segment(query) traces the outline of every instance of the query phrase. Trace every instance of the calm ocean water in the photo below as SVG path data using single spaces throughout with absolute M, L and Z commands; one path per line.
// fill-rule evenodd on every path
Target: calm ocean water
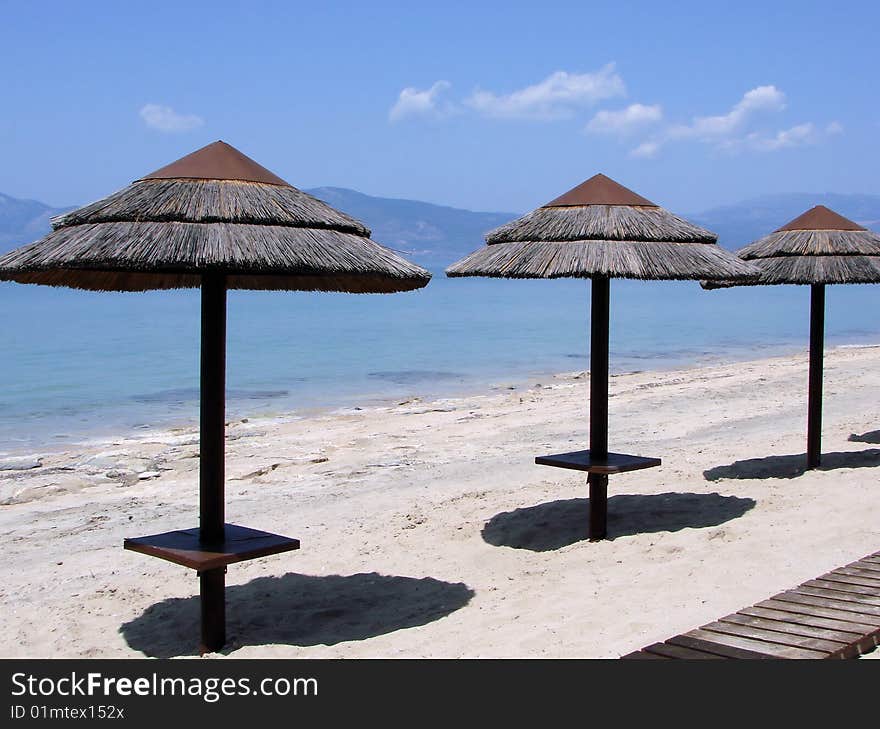
M 440 272 L 425 290 L 405 294 L 361 295 L 255 292 L 229 293 L 228 380 L 230 417 L 274 415 L 323 407 L 354 407 L 390 398 L 452 395 L 562 371 L 587 369 L 589 283 L 575 280 L 523 281 L 448 279 Z M 199 304 L 197 291 L 102 294 L 5 283 L 0 288 L 4 348 L 0 364 L 0 452 L 53 448 L 82 439 L 148 427 L 197 423 Z M 612 371 L 621 372 L 751 358 L 806 349 L 810 292 L 807 287 L 762 287 L 705 292 L 697 283 L 612 282 Z M 827 343 L 831 344 L 880 342 L 880 286 L 828 287 Z

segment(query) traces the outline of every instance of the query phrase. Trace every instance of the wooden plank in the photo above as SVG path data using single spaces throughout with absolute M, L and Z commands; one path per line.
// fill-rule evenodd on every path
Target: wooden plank
M 874 606 L 855 600 L 840 599 L 840 598 L 857 597 L 846 594 L 817 588 L 806 588 L 802 586 L 791 591 L 777 595 L 770 599 L 821 606 L 846 611 L 873 618 L 880 616 L 880 606 Z
M 763 659 L 771 659 L 776 657 L 757 650 L 734 646 L 694 636 L 697 631 L 690 631 L 692 633 L 676 636 L 667 640 L 666 644 L 691 648 L 703 652 L 715 654 L 722 658 L 746 660 Z
M 873 625 L 857 621 L 857 615 L 844 613 L 805 606 L 798 606 L 793 603 L 786 603 L 774 601 L 765 601 L 755 606 L 742 609 L 739 613 L 777 620 L 785 620 L 815 627 L 823 627 L 860 636 L 880 629 L 880 625 Z
M 817 579 L 839 582 L 867 587 L 872 589 L 874 593 L 880 596 L 880 579 L 874 579 L 870 577 L 866 577 L 861 575 L 854 575 L 836 570 L 822 576 Z
M 867 563 L 859 561 L 850 564 L 840 569 L 852 569 L 864 574 L 875 575 L 880 573 L 880 564 Z
M 854 619 L 860 618 L 857 614 L 846 613 L 809 606 L 801 606 L 794 603 L 777 603 L 773 601 L 764 601 L 782 606 L 782 609 L 763 608 L 758 606 L 742 609 L 741 613 L 776 619 L 792 621 L 796 623 L 811 625 L 818 627 L 828 627 L 850 636 L 848 642 L 852 649 L 848 648 L 845 652 L 846 657 L 855 657 L 860 654 L 871 650 L 880 643 L 880 626 L 875 626 L 824 616 L 787 612 L 791 608 L 805 608 L 809 610 L 840 615 Z
M 621 659 L 630 660 L 662 660 L 667 659 L 667 657 L 640 650 L 621 656 Z
M 796 623 L 752 616 L 744 614 L 733 614 L 720 619 L 718 622 L 736 626 L 780 634 L 779 643 L 792 644 L 790 639 L 811 638 L 820 640 L 822 645 L 830 644 L 838 646 L 830 651 L 833 657 L 855 658 L 861 653 L 856 645 L 860 635 L 801 625 Z
M 724 623 L 716 621 L 700 627 L 707 632 L 718 633 L 756 640 L 797 648 L 809 650 L 827 656 L 836 652 L 840 647 L 839 643 L 818 639 L 785 634 L 752 627 Z
M 880 606 L 880 595 L 876 590 L 872 588 L 849 584 L 837 581 L 821 579 L 815 579 L 803 583 L 802 587 L 816 588 L 846 593 L 859 596 L 859 601 L 862 601 Z
M 796 592 L 811 594 L 873 607 L 880 607 L 880 600 L 875 599 L 870 596 L 845 590 L 837 589 L 846 586 L 828 582 L 817 584 L 814 579 L 795 588 Z
M 846 645 L 862 634 L 858 631 L 844 631 L 833 627 L 808 625 L 798 621 L 794 615 L 771 616 L 753 615 L 741 610 L 738 613 L 720 618 L 720 621 L 734 623 L 789 634 L 818 638 Z
M 861 570 L 857 568 L 842 567 L 832 570 L 826 574 L 842 577 L 849 577 L 858 580 L 862 580 L 867 582 L 869 586 L 875 587 L 880 593 L 880 573 Z M 824 575 L 816 579 L 825 579 Z
M 869 579 L 880 579 L 880 569 L 875 570 L 867 569 L 860 565 L 852 566 L 847 566 L 839 569 L 841 574 L 849 574 L 862 577 Z
M 835 568 L 832 572 L 844 574 L 850 574 L 863 577 L 867 579 L 880 580 L 880 568 L 876 569 L 867 568 L 857 563 L 854 565 L 846 565 L 841 567 Z
M 709 659 L 713 659 L 722 660 L 722 656 L 697 650 L 693 648 L 681 646 L 673 644 L 660 643 L 656 643 L 642 649 L 647 652 L 674 659 L 696 659 L 700 660 Z
M 793 592 L 779 595 L 757 604 L 757 607 L 763 607 L 826 617 L 838 620 L 863 624 L 874 627 L 880 626 L 880 614 L 875 614 L 860 612 L 857 604 Z
M 862 569 L 867 569 L 873 571 L 880 570 L 880 562 L 876 562 L 864 559 L 861 559 L 845 565 L 845 567 L 854 567 Z
M 767 658 L 798 659 L 823 659 L 828 657 L 829 653 L 778 644 L 760 640 L 727 634 L 707 631 L 703 629 L 695 629 L 683 635 L 690 637 L 700 639 L 706 642 L 720 644 L 753 652 Z

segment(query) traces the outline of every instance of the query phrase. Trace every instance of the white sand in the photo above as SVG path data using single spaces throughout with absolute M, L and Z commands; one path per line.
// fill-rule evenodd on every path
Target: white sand
M 610 478 L 610 541 L 586 542 L 585 474 L 534 465 L 533 456 L 587 447 L 587 378 L 569 375 L 481 396 L 322 415 L 303 420 L 236 423 L 228 428 L 227 521 L 301 538 L 302 550 L 230 566 L 228 576 L 229 655 L 241 657 L 298 656 L 529 656 L 614 657 L 698 626 L 880 549 L 880 348 L 845 348 L 827 353 L 824 441 L 827 469 L 800 473 L 805 440 L 806 356 L 612 378 L 611 450 L 664 458 L 661 467 Z M 0 577 L 0 656 L 194 656 L 198 635 L 197 578 L 188 569 L 121 549 L 123 537 L 197 526 L 197 433 L 178 431 L 44 455 L 39 468 L 23 468 L 41 454 L 19 454 L 18 470 L 0 470 L 0 533 L 4 534 Z M 732 467 L 735 461 L 768 456 L 781 457 Z

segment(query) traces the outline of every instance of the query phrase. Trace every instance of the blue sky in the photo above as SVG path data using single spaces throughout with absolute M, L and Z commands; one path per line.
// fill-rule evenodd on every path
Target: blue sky
M 375 195 L 412 198 L 480 210 L 525 211 L 547 201 L 600 170 L 648 197 L 683 214 L 771 192 L 880 192 L 877 28 L 880 23 L 880 2 L 772 2 L 442 3 L 246 2 L 4 2 L 0 3 L 3 112 L 0 116 L 0 192 L 66 206 L 95 199 L 211 141 L 223 138 L 298 187 L 344 186 Z

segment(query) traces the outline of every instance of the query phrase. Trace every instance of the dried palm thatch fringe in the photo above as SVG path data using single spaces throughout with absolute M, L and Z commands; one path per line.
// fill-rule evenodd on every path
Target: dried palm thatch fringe
M 691 223 L 657 206 L 598 205 L 563 207 L 543 207 L 489 232 L 485 238 L 489 245 L 510 242 L 538 241 L 557 242 L 592 240 L 605 241 L 654 241 L 700 243 L 716 243 L 716 234 Z
M 760 271 L 759 277 L 748 281 L 703 281 L 704 289 L 726 288 L 737 285 L 880 283 L 880 235 L 870 230 L 779 230 L 752 243 L 737 251 L 737 256 L 755 265 Z
M 791 256 L 767 258 L 754 261 L 763 271 L 759 282 L 771 284 L 781 283 L 804 284 L 822 283 L 826 284 L 861 283 L 880 283 L 880 256 L 833 256 L 827 255 L 805 257 Z
M 179 288 L 199 285 L 198 274 L 204 270 L 226 270 L 229 288 L 300 289 L 304 279 L 328 274 L 327 290 L 365 292 L 402 290 L 421 287 L 431 274 L 363 236 L 333 230 L 233 223 L 188 223 L 118 222 L 85 224 L 57 230 L 36 242 L 18 249 L 0 259 L 0 273 L 16 281 L 102 290 L 142 290 L 146 288 Z M 256 276 L 272 276 L 264 285 L 252 286 Z M 308 289 L 322 288 L 312 281 Z M 291 278 L 289 285 L 283 282 L 285 275 Z M 370 280 L 389 279 L 386 283 Z
M 735 253 L 744 260 L 761 259 L 788 255 L 807 256 L 823 256 L 854 255 L 880 256 L 880 235 L 869 230 L 848 231 L 838 230 L 790 230 L 775 232 L 744 247 Z
M 365 236 L 370 236 L 370 230 L 360 222 L 312 196 L 291 186 L 271 185 L 233 180 L 148 179 L 137 182 L 96 202 L 52 219 L 54 229 L 89 223 L 134 221 L 169 222 L 228 222 L 333 229 Z
M 304 272 L 299 273 L 265 274 L 226 273 L 226 285 L 228 289 L 279 291 L 310 291 L 360 293 L 393 293 L 421 288 L 425 285 L 425 278 L 394 278 L 367 273 L 330 273 L 326 271 Z M 134 272 L 126 270 L 53 269 L 49 271 L 17 273 L 11 280 L 18 282 L 99 291 L 116 291 L 137 292 L 200 287 L 203 273 L 211 269 L 203 269 L 197 273 L 188 273 L 169 271 Z
M 745 281 L 717 280 L 709 280 L 701 281 L 701 286 L 706 289 L 726 288 L 743 285 L 762 285 L 795 284 L 793 285 L 880 283 L 880 256 L 851 255 L 847 256 L 794 256 L 790 255 L 750 260 L 760 269 L 759 277 Z
M 547 278 L 570 277 L 589 278 L 596 275 L 637 279 L 670 280 L 696 280 L 709 277 L 724 277 L 737 278 L 752 275 L 753 271 L 749 264 L 739 260 L 715 244 L 630 241 L 591 240 L 566 242 L 516 242 L 488 245 L 449 267 L 446 272 L 449 277 L 478 276 L 516 278 Z
M 140 290 L 199 287 L 202 271 L 225 271 L 229 288 L 285 290 L 315 290 L 386 293 L 420 288 L 430 280 L 430 273 L 370 239 L 368 227 L 307 194 L 288 186 L 229 180 L 158 179 L 140 181 L 108 197 L 53 220 L 54 231 L 38 241 L 0 257 L 0 279 L 95 290 Z

